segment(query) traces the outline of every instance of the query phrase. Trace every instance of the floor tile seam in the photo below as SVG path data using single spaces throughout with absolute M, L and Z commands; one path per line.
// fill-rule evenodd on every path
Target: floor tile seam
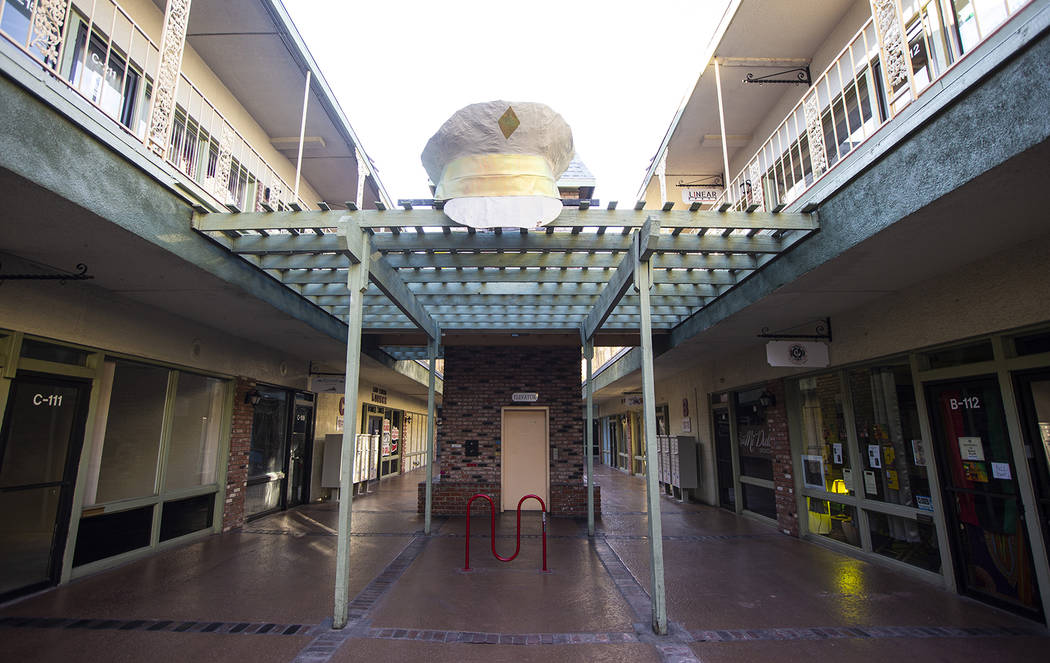
M 651 601 L 649 595 L 605 539 L 604 537 L 594 537 L 594 549 L 599 559 L 620 595 L 628 605 L 633 613 L 636 621 L 644 621 L 649 618 L 651 610 Z
M 204 633 L 224 635 L 304 635 L 314 628 L 317 624 L 288 622 L 173 619 L 139 619 L 24 617 L 9 616 L 0 618 L 0 628 L 7 628 L 97 631 L 104 630 L 109 631 L 169 633 Z
M 776 627 L 752 629 L 705 629 L 689 631 L 695 642 L 738 642 L 784 640 L 876 639 L 917 638 L 921 639 L 994 637 L 998 638 L 1019 637 L 1044 637 L 1050 639 L 1050 633 L 1036 628 L 990 626 L 986 627 L 930 626 L 836 626 L 832 627 Z
M 639 637 L 639 641 L 652 645 L 663 663 L 699 663 L 699 659 L 688 645 L 691 638 L 686 630 L 673 623 L 668 623 L 669 635 L 657 636 L 648 631 L 652 608 L 651 597 L 613 548 L 603 536 L 596 536 L 594 540 L 594 548 L 600 560 L 617 589 L 636 617 L 635 632 Z
M 320 532 L 305 532 L 292 530 L 274 529 L 253 529 L 249 530 L 242 530 L 242 534 L 271 535 L 284 535 L 296 537 L 314 536 L 329 537 L 337 537 L 338 533 Z M 410 532 L 350 532 L 349 537 L 414 537 L 422 535 L 422 530 L 417 530 Z
M 525 632 L 511 632 L 475 631 L 389 627 L 372 627 L 366 632 L 355 637 L 382 640 L 410 640 L 454 644 L 548 645 L 571 644 L 619 644 L 639 642 L 637 635 L 632 631 L 601 630 L 596 631 L 546 632 L 539 631 Z
M 387 565 L 382 571 L 378 574 L 349 602 L 348 611 L 350 618 L 346 626 L 337 631 L 331 628 L 333 622 L 330 618 L 321 623 L 315 630 L 318 636 L 299 652 L 291 663 L 325 663 L 338 651 L 347 640 L 361 635 L 369 626 L 372 611 L 417 558 L 426 545 L 429 537 L 416 535 Z

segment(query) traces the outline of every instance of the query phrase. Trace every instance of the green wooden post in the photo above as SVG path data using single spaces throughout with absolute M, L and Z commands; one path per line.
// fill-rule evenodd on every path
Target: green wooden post
M 593 461 L 593 399 L 592 362 L 594 354 L 593 339 L 587 339 L 584 344 L 584 353 L 586 369 L 586 405 L 585 428 L 587 492 L 588 536 L 593 537 L 595 533 L 594 492 Z
M 657 482 L 658 474 L 655 404 L 655 392 L 651 327 L 650 298 L 651 275 L 649 261 L 640 262 L 636 265 L 635 280 L 639 293 L 639 303 L 641 324 L 642 377 L 644 416 L 644 433 L 646 449 L 646 489 L 651 561 L 651 582 L 652 628 L 657 635 L 667 634 L 667 623 L 660 500 Z
M 368 253 L 366 245 L 367 240 L 355 223 L 345 229 L 347 243 L 362 262 L 350 266 L 348 276 L 348 287 L 350 294 L 344 393 L 345 405 L 344 426 L 341 453 L 339 506 L 333 628 L 342 629 L 348 621 L 351 515 L 357 422 L 357 396 L 360 377 L 361 336 L 363 321 L 363 295 L 368 286 Z
M 424 534 L 429 535 L 431 531 L 433 465 L 435 458 L 435 431 L 436 427 L 435 416 L 436 411 L 435 402 L 436 363 L 440 334 L 428 340 L 429 375 L 428 380 L 428 401 L 426 475 L 425 500 L 425 517 Z

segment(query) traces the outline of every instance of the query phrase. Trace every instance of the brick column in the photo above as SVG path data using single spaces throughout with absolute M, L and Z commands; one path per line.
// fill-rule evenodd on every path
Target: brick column
M 433 486 L 433 513 L 439 515 L 461 515 L 470 496 L 476 493 L 488 493 L 499 505 L 502 470 L 502 408 L 521 404 L 511 400 L 514 392 L 536 392 L 539 400 L 526 405 L 549 408 L 548 430 L 551 453 L 549 459 L 549 513 L 556 516 L 586 516 L 586 487 L 583 481 L 583 437 L 581 351 L 579 346 L 446 346 L 442 415 L 437 424 L 438 455 L 440 474 Z M 423 509 L 423 484 L 419 485 L 418 508 Z M 596 513 L 600 514 L 600 492 L 596 484 Z M 477 448 L 477 455 L 467 455 L 468 448 Z
M 774 484 L 778 527 L 782 533 L 797 537 L 799 533 L 796 496 L 794 490 L 793 469 L 784 385 L 783 381 L 773 381 L 765 384 L 765 390 L 776 398 L 776 404 L 766 409 L 766 420 L 767 430 L 770 436 L 773 459 Z
M 255 381 L 239 376 L 235 383 L 235 390 L 228 462 L 227 468 L 225 501 L 223 515 L 222 531 L 226 532 L 243 526 L 245 519 L 245 495 L 254 411 L 253 405 L 245 403 L 246 394 L 256 386 Z

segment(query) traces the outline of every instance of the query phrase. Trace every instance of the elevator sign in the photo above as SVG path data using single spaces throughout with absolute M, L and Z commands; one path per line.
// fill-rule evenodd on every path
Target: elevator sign
M 538 393 L 534 392 L 516 392 L 512 394 L 512 402 L 525 402 L 530 403 L 538 401 Z

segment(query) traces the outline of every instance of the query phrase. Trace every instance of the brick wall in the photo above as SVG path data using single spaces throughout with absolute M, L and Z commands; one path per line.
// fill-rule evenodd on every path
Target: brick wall
M 794 491 L 793 468 L 783 381 L 772 381 L 765 384 L 765 390 L 776 398 L 776 404 L 765 409 L 767 431 L 770 437 L 773 460 L 774 483 L 778 528 L 785 534 L 797 537 L 799 533 L 796 497 Z
M 578 515 L 581 508 L 586 513 L 586 492 L 583 481 L 583 421 L 581 403 L 581 349 L 577 347 L 450 346 L 445 348 L 443 407 L 437 425 L 437 454 L 440 472 L 434 487 L 433 514 L 462 514 L 467 500 L 473 493 L 484 492 L 499 503 L 501 468 L 501 439 L 502 407 L 524 405 L 512 402 L 512 394 L 519 392 L 536 392 L 540 398 L 532 406 L 549 408 L 550 474 L 550 511 L 552 515 Z M 478 446 L 478 456 L 467 456 L 468 443 Z M 421 483 L 419 506 L 421 511 L 424 487 Z
M 239 376 L 235 382 L 235 390 L 228 462 L 227 468 L 225 500 L 223 511 L 222 531 L 226 532 L 244 525 L 245 519 L 245 494 L 254 410 L 252 404 L 245 404 L 246 394 L 256 386 L 255 382 Z

